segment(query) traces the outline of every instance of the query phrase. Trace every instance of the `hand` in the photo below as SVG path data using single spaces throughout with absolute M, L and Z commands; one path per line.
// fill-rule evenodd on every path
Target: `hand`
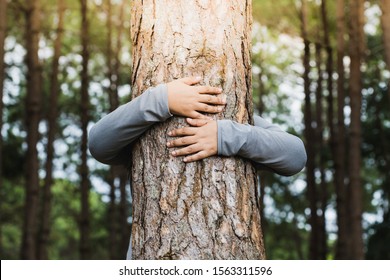
M 186 146 L 186 147 L 173 151 L 171 154 L 176 157 L 179 156 L 186 156 L 183 161 L 187 163 L 203 159 L 217 154 L 217 147 L 218 143 L 217 138 L 217 123 L 215 120 L 203 119 L 196 119 L 186 118 L 187 122 L 192 126 L 176 129 L 168 133 L 169 136 L 176 137 L 180 137 L 167 143 L 168 148 L 170 148 Z
M 191 86 L 198 83 L 199 83 L 201 79 L 200 77 L 188 77 L 173 81 L 167 84 L 168 92 L 168 103 L 169 109 L 172 114 L 196 119 L 209 118 L 199 112 L 210 113 L 218 113 L 222 111 L 226 102 L 226 95 L 221 95 L 222 91 L 220 88 L 205 86 Z

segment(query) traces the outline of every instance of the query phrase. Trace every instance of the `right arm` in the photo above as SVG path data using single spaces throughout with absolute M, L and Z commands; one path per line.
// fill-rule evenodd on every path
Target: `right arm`
M 158 86 L 147 90 L 141 95 L 126 104 L 119 107 L 115 110 L 98 121 L 91 129 L 89 133 L 89 148 L 93 157 L 99 161 L 106 164 L 120 164 L 125 163 L 129 156 L 127 151 L 131 150 L 131 144 L 143 134 L 148 129 L 154 124 L 158 122 L 163 122 L 172 116 L 169 110 L 166 84 L 162 84 Z

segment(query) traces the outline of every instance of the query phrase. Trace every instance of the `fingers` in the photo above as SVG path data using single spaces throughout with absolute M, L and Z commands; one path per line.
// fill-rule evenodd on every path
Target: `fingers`
M 224 95 L 215 96 L 206 94 L 203 94 L 199 96 L 200 103 L 201 102 L 216 105 L 225 105 L 226 103 L 227 98 L 226 95 L 222 94 Z
M 200 127 L 205 125 L 213 119 L 198 119 L 186 118 L 187 123 L 191 125 L 191 126 Z
M 219 113 L 223 111 L 224 107 L 225 106 L 215 106 L 202 103 L 199 103 L 196 108 L 197 111 L 199 111 L 207 113 Z
M 199 86 L 197 87 L 196 87 L 199 93 L 202 94 L 218 94 L 222 93 L 222 89 L 220 88 L 208 86 Z
M 169 148 L 185 146 L 191 145 L 197 142 L 193 139 L 195 138 L 191 136 L 187 136 L 185 137 L 181 137 L 172 141 L 167 142 L 167 147 Z M 192 152 L 193 154 L 193 151 Z
M 188 85 L 193 85 L 199 83 L 201 81 L 201 77 L 186 77 L 184 78 L 178 79 L 178 81 L 180 81 Z
M 193 144 L 177 150 L 171 152 L 172 155 L 176 157 L 181 156 L 192 155 L 190 154 L 199 153 L 197 152 L 201 151 L 201 146 L 197 144 Z
M 172 156 L 178 157 L 179 156 L 187 156 L 182 160 L 187 163 L 200 160 L 206 158 L 211 155 L 206 152 L 206 151 L 202 149 L 201 145 L 197 144 L 193 144 L 186 147 L 171 152 Z
M 172 137 L 181 136 L 190 136 L 195 135 L 196 131 L 196 128 L 188 127 L 184 127 L 182 128 L 176 129 L 169 132 L 168 131 L 168 135 Z

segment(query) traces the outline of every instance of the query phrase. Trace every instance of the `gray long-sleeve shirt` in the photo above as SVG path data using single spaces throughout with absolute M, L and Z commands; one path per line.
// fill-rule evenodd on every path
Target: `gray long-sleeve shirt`
M 269 123 L 260 117 L 255 115 L 255 125 L 242 124 L 229 120 L 217 120 L 218 134 L 218 155 L 225 156 L 240 156 L 251 160 L 257 169 L 267 169 L 282 175 L 289 176 L 297 173 L 302 170 L 306 163 L 306 153 L 303 143 L 298 137 L 283 131 L 277 126 Z M 131 144 L 155 123 L 162 122 L 172 117 L 168 105 L 168 97 L 166 84 L 161 84 L 156 87 L 150 88 L 141 95 L 102 118 L 91 129 L 89 135 L 89 149 L 94 158 L 105 164 L 127 164 L 131 150 Z

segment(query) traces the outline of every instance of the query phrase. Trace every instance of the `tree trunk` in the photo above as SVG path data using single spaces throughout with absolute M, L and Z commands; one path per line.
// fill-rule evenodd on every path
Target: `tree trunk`
M 3 123 L 3 93 L 5 74 L 5 68 L 4 59 L 5 51 L 4 44 L 6 36 L 7 26 L 6 28 L 7 18 L 7 0 L 0 0 L 0 132 L 1 134 Z M 0 137 L 0 193 L 2 193 L 2 179 L 3 181 L 2 172 L 3 159 L 2 155 L 3 139 L 4 138 Z M 0 252 L 2 252 L 2 224 L 0 224 Z
M 110 202 L 108 212 L 108 219 L 109 241 L 109 249 L 110 259 L 117 259 L 117 240 L 116 233 L 117 235 L 116 202 L 116 173 L 117 166 L 110 166 L 110 171 L 109 178 L 108 182 L 110 186 Z M 109 86 L 108 91 L 110 107 L 110 112 L 116 109 L 118 105 L 118 98 L 116 90 L 116 84 L 112 77 L 114 76 L 113 69 L 113 61 L 112 38 L 112 7 L 111 0 L 107 0 L 106 6 L 107 12 L 107 37 L 106 56 L 108 71 L 107 75 L 109 80 Z
M 52 66 L 50 89 L 50 95 L 48 121 L 48 125 L 47 154 L 45 170 L 46 170 L 46 176 L 44 184 L 44 190 L 42 203 L 41 226 L 39 237 L 38 252 L 37 259 L 48 259 L 47 249 L 50 233 L 51 199 L 52 198 L 51 191 L 51 187 L 53 183 L 53 179 L 52 175 L 54 154 L 54 146 L 53 146 L 57 129 L 58 102 L 59 88 L 58 80 L 59 60 L 61 53 L 63 26 L 63 17 L 65 9 L 64 4 L 64 0 L 58 0 L 58 17 L 57 36 L 54 43 L 54 52 Z
M 325 224 L 325 212 L 327 199 L 326 198 L 325 166 L 324 151 L 324 139 L 323 132 L 324 128 L 323 115 L 323 88 L 322 51 L 322 47 L 318 42 L 316 45 L 316 61 L 318 72 L 318 76 L 316 92 L 316 122 L 317 126 L 315 131 L 316 137 L 315 145 L 318 170 L 320 177 L 320 182 L 316 184 L 316 189 L 319 185 L 319 194 L 317 197 L 317 201 L 316 205 L 320 208 L 321 212 L 317 214 L 318 218 L 318 243 L 315 245 L 318 247 L 317 252 L 318 252 L 317 259 L 326 259 L 326 242 L 327 240 Z
M 390 1 L 388 0 L 381 0 L 381 9 L 382 13 L 381 20 L 383 32 L 383 37 L 385 56 L 386 62 L 388 70 L 390 71 Z M 390 102 L 390 83 L 388 83 L 388 91 L 387 89 L 389 102 Z
M 89 194 L 90 186 L 87 162 L 87 141 L 88 133 L 87 129 L 89 120 L 89 96 L 88 92 L 89 82 L 88 72 L 89 52 L 88 48 L 89 42 L 89 30 L 87 14 L 87 0 L 80 0 L 81 6 L 81 14 L 82 18 L 81 25 L 82 61 L 81 84 L 81 104 L 80 104 L 82 136 L 81 145 L 81 164 L 80 168 L 81 182 L 81 206 L 80 229 L 80 253 L 81 259 L 90 259 L 90 246 L 89 241 L 90 237 L 90 225 L 89 202 Z
M 304 48 L 303 61 L 304 71 L 303 75 L 304 83 L 305 100 L 304 109 L 305 134 L 307 158 L 306 170 L 307 182 L 307 193 L 310 206 L 310 215 L 309 222 L 311 226 L 309 249 L 309 259 L 318 259 L 318 251 L 319 235 L 317 209 L 317 194 L 314 174 L 315 168 L 314 142 L 315 134 L 312 125 L 313 120 L 312 113 L 311 89 L 310 70 L 311 70 L 310 63 L 310 43 L 307 37 L 307 4 L 306 0 L 301 0 L 301 27 L 302 37 L 304 41 Z
M 363 248 L 362 211 L 362 193 L 361 170 L 361 124 L 362 86 L 362 73 L 360 68 L 362 63 L 364 48 L 363 28 L 364 22 L 364 0 L 357 0 L 355 1 L 350 1 L 351 20 L 350 21 L 350 56 L 351 60 L 350 71 L 350 95 L 351 117 L 349 144 L 349 154 L 350 198 L 349 219 L 350 223 L 349 230 L 349 238 L 351 242 L 350 253 L 349 259 L 364 259 Z
M 120 181 L 119 186 L 120 196 L 118 213 L 119 217 L 118 221 L 119 221 L 118 233 L 119 241 L 119 258 L 122 259 L 126 254 L 129 243 L 130 227 L 128 222 L 129 212 L 128 193 L 126 189 L 128 186 L 128 173 L 126 169 L 122 166 L 118 168 L 117 173 Z M 124 15 L 125 11 L 126 1 L 122 1 L 121 5 L 119 7 L 119 18 L 116 24 L 117 30 L 117 34 L 113 66 L 113 72 L 115 76 L 116 87 L 117 107 L 119 103 L 118 91 L 121 64 L 120 56 L 122 49 L 122 39 L 124 27 Z
M 337 18 L 337 75 L 338 73 L 337 87 L 337 139 L 335 163 L 335 178 L 336 206 L 337 217 L 338 235 L 336 249 L 336 259 L 347 259 L 347 246 L 348 240 L 347 229 L 348 219 L 347 215 L 346 198 L 345 169 L 346 169 L 345 161 L 346 157 L 345 138 L 345 118 L 344 114 L 345 100 L 345 77 L 344 62 L 343 62 L 345 54 L 345 38 L 344 40 L 345 32 L 345 0 L 337 0 L 337 6 L 336 10 Z
M 36 259 L 36 239 L 39 185 L 39 163 L 37 149 L 36 147 L 39 140 L 39 133 L 38 129 L 41 116 L 41 68 L 38 56 L 40 24 L 40 4 L 39 0 L 29 0 L 26 15 L 26 41 L 27 53 L 26 57 L 27 65 L 27 85 L 26 108 L 27 144 L 26 176 L 25 180 L 26 188 L 25 213 L 24 217 L 23 232 L 21 251 L 21 259 Z
M 383 32 L 383 37 L 385 52 L 386 64 L 387 62 L 388 69 L 390 69 L 390 1 L 386 0 L 381 0 L 381 9 L 382 13 L 381 20 Z
M 335 152 L 336 150 L 335 130 L 334 113 L 333 78 L 333 53 L 332 48 L 330 42 L 330 34 L 329 29 L 328 16 L 327 1 L 322 0 L 321 5 L 321 11 L 324 33 L 324 37 L 323 39 L 326 51 L 326 62 L 327 84 L 327 90 L 328 94 L 327 101 L 328 108 L 327 113 L 327 119 L 329 128 L 330 136 L 329 134 L 330 142 L 330 150 L 333 156 L 333 160 L 337 156 Z M 321 189 L 321 194 L 322 216 L 323 218 L 322 229 L 323 236 L 322 241 L 322 255 L 325 259 L 328 252 L 327 241 L 327 235 L 326 230 L 325 217 L 328 201 L 329 192 L 327 184 L 324 179 L 323 183 L 323 187 Z
M 183 118 L 175 117 L 165 123 L 157 125 L 147 132 L 134 147 L 132 177 L 133 205 L 132 249 L 134 259 L 265 259 L 265 254 L 260 224 L 260 217 L 255 195 L 256 181 L 256 173 L 251 164 L 243 159 L 214 157 L 194 163 L 186 164 L 180 159 L 172 158 L 166 148 L 167 137 L 166 132 L 185 123 Z M 224 92 L 228 97 L 228 104 L 224 113 L 219 114 L 217 118 L 233 119 L 241 123 L 252 123 L 251 66 L 250 50 L 251 34 L 251 1 L 167 1 L 132 1 L 131 35 L 133 46 L 133 71 L 132 75 L 133 97 L 138 96 L 149 87 L 178 78 L 191 75 L 202 76 L 204 83 L 222 87 Z
M 128 195 L 127 191 L 128 183 L 128 175 L 127 171 L 125 167 L 121 166 L 122 170 L 119 171 L 120 177 L 120 183 L 119 188 L 120 192 L 119 211 L 118 209 L 119 215 L 119 225 L 118 229 L 119 243 L 119 256 L 122 260 L 126 254 L 129 243 L 129 237 L 131 230 L 128 220 L 129 214 L 130 216 L 129 210 Z

